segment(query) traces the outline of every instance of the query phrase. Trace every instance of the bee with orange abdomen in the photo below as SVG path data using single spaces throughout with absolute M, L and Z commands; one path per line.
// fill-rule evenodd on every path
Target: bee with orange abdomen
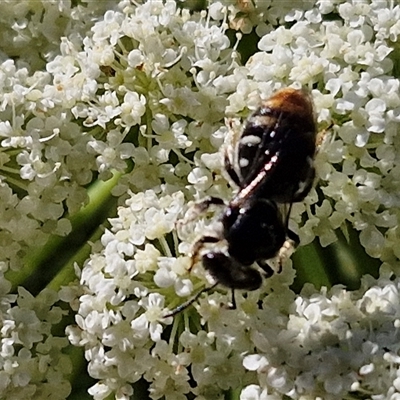
M 230 150 L 225 152 L 224 163 L 226 171 L 238 191 L 231 201 L 226 204 L 221 198 L 208 198 L 197 205 L 199 211 L 204 211 L 212 204 L 224 207 L 213 234 L 201 237 L 193 246 L 192 257 L 192 265 L 200 259 L 204 267 L 216 282 L 232 289 L 253 290 L 258 289 L 262 283 L 262 278 L 269 276 L 274 272 L 267 261 L 286 251 L 287 243 L 298 244 L 298 236 L 287 227 L 292 203 L 303 200 L 311 190 L 315 176 L 314 161 L 317 134 L 315 117 L 312 100 L 309 94 L 302 90 L 287 88 L 277 92 L 263 103 L 248 119 L 237 141 Z M 171 315 L 182 310 L 198 298 L 200 293 L 191 300 L 179 307 Z

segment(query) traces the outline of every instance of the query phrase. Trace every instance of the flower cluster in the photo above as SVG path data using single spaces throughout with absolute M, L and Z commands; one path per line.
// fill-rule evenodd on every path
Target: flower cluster
M 187 276 L 187 260 L 183 257 L 174 258 L 164 237 L 173 231 L 178 217 L 182 211 L 184 199 L 182 192 L 177 192 L 161 196 L 152 191 L 131 194 L 126 207 L 119 207 L 118 217 L 111 220 L 111 229 L 102 236 L 103 251 L 90 259 L 82 271 L 81 282 L 86 288 L 86 293 L 81 296 L 76 328 L 69 327 L 68 332 L 71 342 L 77 345 L 84 345 L 88 350 L 89 369 L 94 376 L 106 376 L 104 380 L 90 389 L 94 398 L 103 398 L 113 391 L 119 396 L 132 394 L 129 383 L 137 381 L 144 374 L 153 380 L 158 391 L 162 390 L 165 376 L 157 374 L 160 369 L 167 368 L 172 372 L 175 367 L 164 356 L 172 357 L 167 348 L 157 347 L 151 355 L 148 350 L 148 344 L 160 341 L 165 323 L 171 323 L 172 318 L 165 318 L 167 311 L 164 295 L 171 298 L 179 292 L 183 296 L 192 293 L 192 283 Z M 177 392 L 183 391 L 187 384 L 187 373 L 176 377 Z
M 75 345 L 86 346 L 90 373 L 96 377 L 105 377 L 89 391 L 95 399 L 102 399 L 114 392 L 117 397 L 128 398 L 132 393 L 132 384 L 143 377 L 151 383 L 149 390 L 152 398 L 180 398 L 193 390 L 189 384 L 190 375 L 196 379 L 196 395 L 212 398 L 237 385 L 238 379 L 246 383 L 246 373 L 241 365 L 243 353 L 252 348 L 251 337 L 243 329 L 257 313 L 257 301 L 277 284 L 286 287 L 287 295 L 293 299 L 288 287 L 293 280 L 293 271 L 290 267 L 283 273 L 271 279 L 263 290 L 245 298 L 237 294 L 236 299 L 241 310 L 239 317 L 231 318 L 238 310 L 223 309 L 229 302 L 229 296 L 216 292 L 200 301 L 198 311 L 202 318 L 202 325 L 207 322 L 209 328 L 192 333 L 187 319 L 183 332 L 170 335 L 169 340 L 166 336 L 173 322 L 172 332 L 182 330 L 180 314 L 174 318 L 169 316 L 170 310 L 203 288 L 208 279 L 202 268 L 194 268 L 189 276 L 190 258 L 183 253 L 189 246 L 190 239 L 197 236 L 207 228 L 195 222 L 191 233 L 183 226 L 180 243 L 174 231 L 185 211 L 184 194 L 166 186 L 163 192 L 158 194 L 151 190 L 130 195 L 125 206 L 118 209 L 118 217 L 110 220 L 111 228 L 102 237 L 103 251 L 91 257 L 81 272 L 81 283 L 86 291 L 80 298 L 76 327 L 70 326 L 67 330 L 70 341 Z M 199 319 L 199 315 L 191 308 L 184 310 L 185 318 Z M 268 297 L 269 301 L 282 301 L 282 291 L 277 298 Z M 178 346 L 178 351 L 172 351 L 173 346 Z M 279 313 L 280 307 L 271 313 Z
M 18 63 L 28 65 L 33 70 L 45 68 L 45 63 L 59 53 L 59 42 L 62 37 L 71 35 L 76 41 L 80 41 L 91 27 L 95 18 L 100 18 L 110 5 L 107 1 L 93 2 L 89 1 L 73 6 L 70 1 L 58 0 L 53 1 L 41 0 L 32 2 L 25 0 L 19 1 L 17 7 L 15 2 L 11 0 L 4 0 L 2 4 L 2 12 L 0 18 L 0 29 L 2 33 L 0 40 L 0 47 L 1 51 L 0 58 L 3 62 L 7 59 L 18 59 Z
M 243 364 L 247 370 L 257 372 L 258 384 L 251 384 L 243 390 L 241 399 L 259 399 L 268 398 L 268 394 L 275 392 L 285 394 L 291 398 L 315 398 L 334 399 L 350 397 L 361 398 L 364 394 L 372 398 L 397 399 L 399 394 L 399 381 L 400 371 L 398 317 L 400 289 L 400 280 L 386 271 L 378 281 L 368 278 L 363 279 L 362 289 L 354 292 L 348 292 L 339 286 L 335 287 L 328 294 L 325 290 L 315 294 L 315 289 L 306 287 L 294 303 L 294 308 L 287 319 L 280 319 L 280 324 L 271 324 L 261 312 L 256 318 L 257 324 L 252 336 L 255 349 L 253 353 L 245 356 Z
M 56 293 L 46 289 L 35 298 L 22 288 L 12 296 L 10 282 L 1 274 L 0 285 L 1 353 L 0 390 L 11 397 L 42 398 L 57 394 L 60 399 L 68 397 L 69 386 L 65 380 L 71 365 L 62 352 L 67 339 L 54 337 L 52 330 L 64 314 L 56 301 L 68 302 L 75 311 L 76 324 L 66 328 L 71 345 L 84 347 L 90 375 L 98 381 L 88 392 L 96 399 L 136 397 L 136 381 L 147 380 L 151 399 L 216 399 L 241 388 L 241 399 L 319 398 L 398 398 L 400 392 L 398 347 L 399 281 L 399 194 L 400 174 L 398 128 L 400 120 L 399 67 L 397 42 L 400 31 L 400 7 L 392 1 L 304 1 L 290 2 L 266 1 L 214 1 L 205 12 L 191 12 L 178 6 L 174 0 L 150 0 L 142 4 L 123 0 L 96 22 L 89 33 L 90 16 L 100 15 L 107 2 L 92 2 L 69 9 L 68 2 L 23 3 L 14 13 L 15 25 L 4 28 L 10 41 L 25 40 L 0 63 L 0 141 L 1 272 L 21 269 L 32 250 L 46 244 L 51 234 L 63 236 L 72 230 L 71 218 L 90 200 L 86 189 L 97 179 L 104 181 L 120 176 L 111 193 L 118 198 L 119 209 L 79 272 L 80 282 Z M 355 229 L 367 254 L 383 261 L 380 279 L 365 278 L 359 291 L 349 292 L 340 287 L 317 290 L 310 285 L 297 295 L 290 288 L 295 274 L 290 261 L 257 291 L 236 294 L 236 310 L 227 308 L 231 296 L 222 287 L 193 298 L 215 282 L 190 257 L 192 243 L 207 232 L 218 217 L 211 212 L 191 217 L 190 201 L 213 196 L 229 201 L 233 193 L 224 177 L 220 151 L 230 134 L 228 126 L 240 125 L 244 118 L 275 91 L 287 86 L 307 88 L 313 97 L 320 129 L 333 125 L 321 142 L 316 160 L 319 182 L 304 202 L 293 204 L 290 227 L 306 245 L 317 238 L 323 247 L 337 241 L 337 230 Z M 258 35 L 258 51 L 242 63 L 239 50 L 252 30 Z M 168 313 L 191 297 L 197 301 L 172 318 Z M 51 15 L 60 15 L 60 24 L 50 33 L 45 28 Z M 24 60 L 36 67 L 47 56 L 46 72 L 22 67 Z M 20 65 L 10 60 L 14 54 L 21 55 Z M 53 43 L 61 36 L 59 53 Z
M 70 394 L 71 388 L 66 376 L 70 375 L 72 367 L 70 358 L 62 352 L 68 345 L 67 337 L 58 337 L 52 333 L 53 326 L 59 323 L 65 313 L 61 308 L 55 305 L 59 298 L 57 292 L 45 289 L 40 295 L 35 298 L 23 288 L 19 288 L 18 295 L 8 294 L 11 286 L 6 282 L 3 275 L 0 289 L 1 297 L 1 315 L 0 376 L 0 390 L 4 399 L 23 398 L 31 399 L 38 398 L 51 398 L 63 400 Z
M 319 396 L 331 399 L 352 392 L 387 395 L 393 392 L 393 375 L 389 374 L 374 387 L 370 377 L 378 380 L 396 353 L 396 307 L 372 323 L 377 331 L 361 330 L 376 314 L 368 311 L 356 313 L 380 287 L 385 295 L 397 290 L 397 283 L 367 281 L 360 291 L 352 295 L 338 287 L 329 293 L 306 289 L 298 298 L 288 287 L 293 281 L 293 271 L 288 265 L 281 274 L 268 280 L 262 289 L 246 296 L 237 295 L 238 310 L 228 310 L 220 306 L 229 302 L 229 297 L 217 291 L 198 300 L 195 313 L 191 307 L 175 318 L 170 332 L 171 317 L 164 318 L 180 298 L 192 295 L 209 283 L 201 268 L 194 268 L 188 276 L 190 243 L 207 229 L 207 222 L 201 217 L 178 230 L 180 242 L 178 246 L 174 225 L 184 214 L 183 200 L 216 195 L 228 200 L 230 193 L 220 175 L 221 165 L 216 152 L 228 132 L 222 121 L 223 116 L 244 116 L 277 89 L 288 85 L 308 87 L 314 99 L 319 122 L 323 127 L 333 122 L 335 126 L 321 146 L 317 160 L 319 187 L 301 204 L 294 204 L 292 224 L 305 245 L 317 236 L 324 247 L 336 240 L 335 230 L 350 223 L 361 232 L 360 240 L 368 253 L 387 261 L 394 270 L 398 219 L 395 203 L 398 109 L 397 78 L 389 76 L 395 60 L 389 59 L 396 24 L 386 23 L 386 32 L 379 26 L 382 3 L 363 6 L 339 4 L 328 10 L 322 3 L 311 9 L 281 14 L 279 20 L 290 21 L 291 26 L 272 28 L 258 41 L 259 50 L 244 66 L 238 66 L 234 52 L 228 52 L 228 42 L 222 27 L 233 20 L 221 3 L 210 5 L 210 13 L 197 20 L 184 11 L 178 12 L 170 1 L 161 9 L 152 1 L 127 14 L 107 13 L 104 23 L 95 26 L 93 39 L 86 42 L 86 54 L 91 55 L 93 47 L 112 68 L 112 76 L 104 89 L 111 91 L 117 81 L 116 94 L 109 93 L 107 98 L 115 107 L 109 109 L 101 103 L 89 108 L 77 107 L 74 115 L 85 119 L 86 125 L 107 124 L 126 125 L 117 99 L 125 92 L 136 91 L 130 98 L 133 110 L 143 110 L 144 123 L 139 130 L 139 146 L 133 150 L 134 169 L 123 178 L 117 190 L 123 193 L 123 185 L 146 192 L 130 196 L 102 240 L 104 249 L 83 267 L 81 282 L 90 292 L 81 298 L 77 328 L 70 328 L 71 342 L 86 345 L 92 376 L 107 376 L 90 390 L 94 398 L 101 399 L 113 392 L 120 397 L 131 396 L 133 383 L 143 376 L 150 384 L 150 397 L 183 398 L 190 392 L 201 398 L 216 398 L 227 390 L 243 387 L 242 398 Z M 380 334 L 393 336 L 386 350 L 382 350 Z M 173 192 L 182 200 L 168 211 Z M 145 373 L 139 366 L 139 357 L 148 367 Z M 299 228 L 304 212 L 308 215 L 305 225 Z M 324 18 L 327 13 L 336 15 L 336 19 Z M 193 387 L 188 384 L 191 377 L 196 381 Z M 123 341 L 119 335 L 129 331 Z

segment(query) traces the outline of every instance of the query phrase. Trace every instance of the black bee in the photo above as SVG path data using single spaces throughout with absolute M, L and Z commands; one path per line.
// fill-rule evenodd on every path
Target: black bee
M 315 173 L 313 162 L 316 149 L 316 125 L 312 101 L 309 95 L 304 91 L 287 88 L 279 91 L 261 105 L 248 119 L 232 153 L 226 152 L 224 162 L 227 173 L 239 191 L 227 205 L 220 198 L 211 198 L 197 204 L 198 212 L 204 211 L 212 204 L 225 207 L 213 235 L 203 236 L 193 245 L 192 266 L 201 258 L 203 266 L 215 280 L 217 284 L 221 284 L 232 289 L 255 290 L 260 287 L 264 276 L 271 276 L 273 271 L 266 261 L 277 256 L 287 241 L 298 244 L 298 236 L 288 228 L 291 203 L 303 200 L 310 190 L 314 181 Z M 169 315 L 174 315 L 195 301 L 202 292 L 176 309 Z M 253 266 L 254 262 L 264 271 L 263 275 Z M 286 214 L 281 213 L 286 208 Z

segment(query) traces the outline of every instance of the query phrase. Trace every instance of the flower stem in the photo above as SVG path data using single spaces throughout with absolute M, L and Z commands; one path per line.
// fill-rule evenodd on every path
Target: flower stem
M 52 286 L 62 278 L 54 278 L 60 273 L 63 279 L 63 284 L 67 284 L 69 279 L 73 279 L 73 275 L 72 270 L 74 261 L 84 261 L 84 254 L 89 254 L 86 244 L 88 240 L 105 221 L 110 214 L 111 210 L 115 210 L 117 200 L 111 193 L 111 189 L 115 186 L 121 174 L 116 173 L 113 178 L 106 182 L 98 181 L 88 188 L 89 203 L 70 219 L 72 230 L 67 236 L 63 237 L 53 235 L 44 246 L 37 249 L 32 249 L 32 252 L 25 257 L 23 261 L 23 269 L 16 271 L 8 271 L 5 276 L 12 284 L 12 291 L 16 291 L 17 287 L 22 285 L 34 295 L 36 295 L 53 280 Z

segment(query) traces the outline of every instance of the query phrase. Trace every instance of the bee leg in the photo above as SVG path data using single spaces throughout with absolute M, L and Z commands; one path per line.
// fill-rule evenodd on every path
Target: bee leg
M 271 267 L 267 262 L 266 260 L 260 260 L 256 262 L 259 266 L 264 272 L 264 277 L 267 278 L 271 277 L 273 275 L 274 271 Z
M 296 249 L 300 242 L 300 239 L 298 235 L 294 232 L 288 229 L 287 232 L 288 239 L 292 241 L 293 243 L 294 249 L 295 247 Z
M 288 228 L 289 224 L 289 220 L 292 207 L 293 203 L 293 202 L 289 204 L 289 207 L 286 212 L 284 225 L 287 232 L 288 235 L 289 230 Z
M 187 222 L 191 221 L 195 219 L 201 214 L 208 210 L 209 207 L 213 205 L 220 206 L 226 206 L 225 202 L 220 198 L 216 197 L 210 197 L 200 202 L 194 204 L 193 209 L 190 213 L 189 211 L 185 217 L 185 222 Z
M 198 240 L 194 243 L 191 254 L 191 264 L 189 268 L 189 272 L 193 267 L 199 260 L 201 256 L 200 257 L 200 252 L 206 243 L 216 243 L 220 241 L 220 239 L 212 236 L 203 236 Z
M 290 257 L 293 253 L 300 242 L 299 236 L 294 232 L 288 229 L 287 232 L 287 238 L 286 240 L 280 249 L 276 258 L 277 258 L 278 262 L 278 272 L 280 273 L 282 269 L 282 267 L 286 260 L 290 258 Z
M 196 219 L 200 215 L 206 211 L 211 205 L 222 206 L 226 206 L 225 202 L 221 199 L 216 197 L 210 197 L 200 202 L 194 203 L 188 210 L 185 215 L 183 219 L 182 219 L 177 222 L 178 228 Z
M 275 273 L 281 273 L 283 264 L 288 260 L 298 246 L 300 242 L 299 236 L 294 232 L 288 229 L 287 229 L 286 233 L 287 237 L 285 241 L 275 257 L 271 259 L 267 260 L 260 260 L 256 262 L 265 273 L 265 278 L 269 278 Z
M 236 170 L 235 169 L 235 155 L 237 147 L 238 141 L 240 140 L 241 130 L 235 123 L 232 119 L 227 119 L 226 123 L 229 129 L 229 133 L 225 139 L 224 148 L 224 170 L 230 179 L 231 183 L 233 183 L 240 188 L 241 184 L 240 179 Z
M 235 296 L 235 292 L 233 288 L 231 294 L 232 295 L 231 300 L 230 310 L 231 309 L 235 309 L 237 308 Z
M 237 308 L 236 300 L 235 297 L 235 293 L 234 289 L 231 289 L 231 301 L 227 304 L 225 306 L 226 309 L 233 310 Z
M 328 127 L 322 130 L 317 133 L 316 142 L 316 153 L 318 153 L 323 145 L 326 139 L 326 137 L 329 131 L 331 131 L 335 124 L 336 123 L 332 122 L 328 125 Z
M 225 171 L 228 175 L 231 180 L 235 185 L 239 187 L 241 186 L 240 179 L 232 164 L 228 154 L 227 155 L 227 151 L 225 151 L 224 158 L 224 167 Z
M 202 212 L 206 211 L 211 205 L 225 206 L 225 202 L 220 198 L 216 197 L 210 197 L 206 199 L 205 200 L 198 203 L 196 205 L 200 210 Z

